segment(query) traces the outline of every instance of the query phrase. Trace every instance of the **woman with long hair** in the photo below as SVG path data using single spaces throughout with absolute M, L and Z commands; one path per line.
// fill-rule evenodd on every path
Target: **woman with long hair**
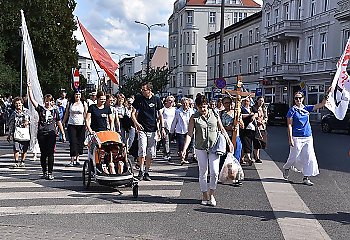
M 256 119 L 255 117 L 256 125 L 256 132 L 255 137 L 253 140 L 253 144 L 255 160 L 255 163 L 262 163 L 261 159 L 260 158 L 260 149 L 264 149 L 266 148 L 267 138 L 266 126 L 268 118 L 267 114 L 267 110 L 265 106 L 264 98 L 260 95 L 256 100 L 256 101 L 253 107 L 253 112 L 257 113 L 256 114 Z
M 87 103 L 82 100 L 82 96 L 80 90 L 74 90 L 74 94 L 71 98 L 68 103 L 63 121 L 63 126 L 67 121 L 68 125 L 67 128 L 70 145 L 70 152 L 71 162 L 65 166 L 71 167 L 74 166 L 80 166 L 79 156 L 83 154 L 84 141 L 85 137 L 85 119 L 87 111 Z
M 256 115 L 253 111 L 250 105 L 250 98 L 248 97 L 244 99 L 242 99 L 242 107 L 241 114 L 244 125 L 244 126 L 240 131 L 240 136 L 242 143 L 243 151 L 243 155 L 241 161 L 243 163 L 245 163 L 245 159 L 247 159 L 249 165 L 253 165 L 253 161 L 251 157 L 253 140 L 255 137 L 255 133 L 256 127 L 254 123 Z
M 54 153 L 56 142 L 56 127 L 57 125 L 62 134 L 62 138 L 65 143 L 66 139 L 65 134 L 63 127 L 61 123 L 59 114 L 57 108 L 53 107 L 52 102 L 53 98 L 51 94 L 46 94 L 44 97 L 44 106 L 39 105 L 37 101 L 34 98 L 31 87 L 31 83 L 28 83 L 28 88 L 29 98 L 34 107 L 38 113 L 39 116 L 38 131 L 37 137 L 40 149 L 41 154 L 40 158 L 43 175 L 42 176 L 43 179 L 52 180 L 54 179 L 53 173 L 54 159 Z

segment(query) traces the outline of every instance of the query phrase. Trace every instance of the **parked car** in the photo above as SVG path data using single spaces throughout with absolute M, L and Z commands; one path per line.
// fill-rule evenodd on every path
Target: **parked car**
M 332 131 L 333 130 L 347 130 L 350 135 L 350 110 L 348 109 L 344 119 L 343 120 L 339 120 L 335 117 L 333 113 L 330 113 L 323 116 L 321 122 L 322 131 L 326 133 L 328 133 Z
M 287 104 L 283 103 L 270 103 L 267 108 L 268 117 L 268 121 L 267 124 L 270 125 L 275 125 L 277 124 L 282 125 L 286 125 L 287 121 L 287 120 L 286 116 L 289 109 L 289 107 Z

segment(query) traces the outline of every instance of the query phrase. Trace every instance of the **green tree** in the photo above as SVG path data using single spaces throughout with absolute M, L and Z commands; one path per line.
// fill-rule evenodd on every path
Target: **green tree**
M 37 66 L 39 80 L 44 93 L 50 93 L 57 95 L 59 89 L 63 88 L 70 89 L 71 68 L 77 66 L 78 54 L 76 48 L 79 41 L 73 37 L 73 32 L 76 28 L 73 12 L 77 3 L 73 0 L 0 0 L 0 7 L 1 11 L 0 18 L 0 36 L 2 36 L 4 49 L 3 55 L 4 59 L 2 63 L 10 70 L 5 76 L 1 75 L 0 82 L 8 86 L 10 81 L 19 89 L 19 83 L 21 40 L 19 36 L 19 28 L 21 25 L 21 19 L 20 10 L 23 9 L 32 43 Z M 16 73 L 14 81 L 10 76 Z
M 153 87 L 153 92 L 163 96 L 166 87 L 169 82 L 169 70 L 165 67 L 161 67 L 163 68 L 150 69 L 148 76 L 142 76 L 138 75 L 131 78 L 125 77 L 124 76 L 123 83 L 118 90 L 126 96 L 129 96 L 134 95 L 140 93 L 141 85 L 144 82 L 148 82 L 152 83 Z

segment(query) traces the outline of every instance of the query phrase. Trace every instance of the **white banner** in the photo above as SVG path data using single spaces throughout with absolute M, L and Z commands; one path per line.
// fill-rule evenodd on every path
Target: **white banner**
M 332 83 L 330 93 L 327 102 L 325 106 L 334 113 L 335 117 L 340 120 L 343 120 L 346 114 L 348 107 L 350 99 L 350 78 L 347 72 L 347 68 L 350 58 L 350 37 L 344 50 L 344 52 L 339 61 L 337 65 L 337 70 Z
M 26 68 L 27 82 L 31 82 L 31 86 L 33 93 L 34 99 L 40 104 L 38 105 L 43 105 L 43 96 L 42 92 L 38 78 L 36 64 L 33 51 L 31 42 L 26 23 L 23 10 L 21 10 L 22 24 L 21 31 L 22 31 L 24 50 L 24 55 Z M 38 114 L 29 100 L 29 104 L 28 104 L 31 117 L 31 126 L 30 124 L 31 130 L 31 148 L 32 150 L 36 142 L 38 118 Z

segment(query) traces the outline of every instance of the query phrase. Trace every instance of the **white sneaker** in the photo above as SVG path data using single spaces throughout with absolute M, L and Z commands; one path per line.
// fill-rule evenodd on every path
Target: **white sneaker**
M 303 184 L 309 186 L 313 186 L 314 184 L 308 179 L 303 179 Z
M 202 200 L 201 203 L 201 205 L 205 205 L 204 206 L 208 205 L 208 201 L 206 200 Z
M 209 207 L 210 206 L 214 206 L 215 208 L 216 204 L 217 204 L 215 199 L 213 195 L 212 194 L 209 201 L 208 202 Z

